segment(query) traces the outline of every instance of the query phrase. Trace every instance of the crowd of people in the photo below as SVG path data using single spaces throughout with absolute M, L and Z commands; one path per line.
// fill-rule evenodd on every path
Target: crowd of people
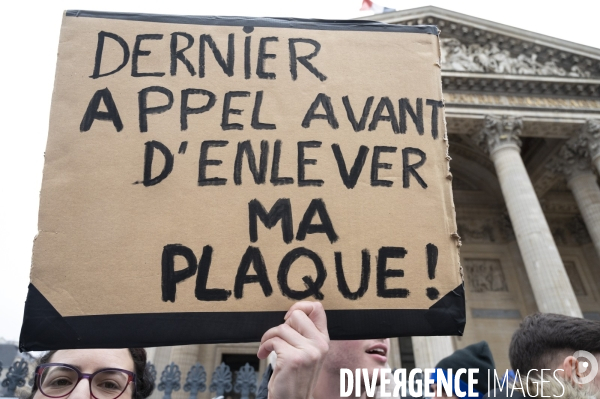
M 554 314 L 537 313 L 526 317 L 514 334 L 508 351 L 512 369 L 509 373 L 496 372 L 493 357 L 487 343 L 483 341 L 456 351 L 436 365 L 436 371 L 426 379 L 432 382 L 422 397 L 447 397 L 454 398 L 467 396 L 482 398 L 524 398 L 543 397 L 572 399 L 585 398 L 600 398 L 600 374 L 597 370 L 600 359 L 600 322 Z M 297 302 L 289 309 L 282 324 L 267 331 L 263 336 L 257 355 L 264 360 L 272 351 L 277 354 L 275 364 L 269 367 L 255 399 L 333 399 L 341 397 L 341 369 L 367 369 L 370 375 L 386 367 L 390 346 L 389 339 L 338 341 L 329 339 L 325 309 L 319 302 Z M 146 365 L 145 349 L 78 349 L 51 351 L 40 358 L 33 389 L 29 399 L 59 398 L 78 399 L 145 399 L 152 393 L 153 387 Z M 448 392 L 447 381 L 453 370 L 460 381 Z M 468 373 L 455 373 L 461 369 L 477 369 L 468 388 Z M 367 398 L 364 386 L 360 398 Z

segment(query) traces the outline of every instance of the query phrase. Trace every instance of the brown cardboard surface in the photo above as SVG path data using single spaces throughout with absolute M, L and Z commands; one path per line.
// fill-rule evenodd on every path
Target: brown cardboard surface
M 31 282 L 63 317 L 100 315 L 187 312 L 246 312 L 287 310 L 294 300 L 283 294 L 277 275 L 281 261 L 291 251 L 303 247 L 319 255 L 327 275 L 318 294 L 304 296 L 309 300 L 321 300 L 327 310 L 361 309 L 427 309 L 462 283 L 460 269 L 443 108 L 438 108 L 438 138 L 432 137 L 432 107 L 426 100 L 442 101 L 438 36 L 424 33 L 257 27 L 247 34 L 241 26 L 217 26 L 65 16 L 62 26 L 40 205 L 39 233 L 34 246 Z M 215 301 L 196 299 L 197 273 L 176 285 L 175 301 L 163 300 L 163 256 L 167 245 L 187 246 L 199 262 L 205 246 L 213 248 L 206 288 L 232 291 L 228 299 Z M 116 34 L 126 42 L 131 53 L 127 64 L 113 75 L 92 77 L 100 31 Z M 249 231 L 249 201 L 258 200 L 267 211 L 282 197 L 291 203 L 293 239 L 289 244 L 283 241 L 281 219 L 270 230 L 257 218 L 257 241 L 252 243 Z M 243 297 L 235 298 L 234 285 L 242 257 L 251 245 L 261 253 L 272 292 L 267 297 L 260 283 L 250 281 L 243 285 Z M 394 133 L 386 107 L 376 127 L 369 127 L 382 96 L 389 98 L 396 119 L 400 121 L 399 99 L 407 98 L 414 111 L 422 98 L 423 134 L 419 134 L 409 113 L 406 117 L 406 133 Z M 144 185 L 145 154 L 150 142 L 159 142 L 173 154 L 173 169 L 165 179 L 154 185 Z M 239 143 L 250 140 L 259 167 L 262 140 L 268 142 L 267 172 L 263 184 L 255 184 L 246 155 L 242 160 L 241 185 L 234 182 L 234 166 Z M 387 259 L 387 269 L 403 269 L 403 277 L 391 276 L 384 280 L 388 289 L 408 289 L 408 296 L 388 298 L 377 294 L 377 261 L 382 247 L 403 247 L 405 258 Z M 174 102 L 168 111 L 147 115 L 147 132 L 140 132 L 139 93 L 154 85 L 171 91 Z M 111 120 L 94 119 L 89 129 L 82 128 L 82 121 L 94 94 L 110 92 L 123 126 L 119 132 Z M 320 51 L 308 61 L 327 78 L 322 81 L 298 61 L 296 81 L 291 76 L 289 39 L 310 39 L 320 44 Z M 181 130 L 182 90 L 201 89 L 215 94 L 215 105 L 207 112 L 187 115 L 188 130 Z M 227 76 L 206 44 L 205 77 L 198 77 L 200 35 L 210 34 L 225 60 L 230 36 L 236 49 L 232 76 Z M 359 290 L 363 249 L 370 253 L 370 276 L 365 294 L 355 299 L 344 298 L 339 289 L 334 253 L 341 253 L 344 275 L 351 292 Z M 344 185 L 331 144 L 338 144 L 349 172 L 362 145 L 370 149 L 355 187 L 350 189 Z M 338 240 L 318 231 L 324 220 L 315 214 L 305 239 L 296 236 L 305 213 L 315 198 L 324 204 Z M 314 263 L 302 256 L 291 265 L 287 280 L 292 291 L 307 290 L 303 277 L 319 281 Z M 176 74 L 172 76 L 170 47 L 173 32 L 184 32 L 195 40 L 183 54 L 194 69 L 193 76 L 180 59 L 176 61 Z M 201 145 L 208 141 L 228 141 L 226 146 L 209 148 L 207 158 L 223 163 L 206 167 L 206 177 L 227 179 L 225 185 L 198 185 Z M 334 129 L 325 117 L 311 119 L 309 128 L 301 125 L 319 92 L 329 96 L 338 127 Z M 112 71 L 124 60 L 122 50 L 111 37 L 105 39 L 100 72 Z M 320 147 L 305 147 L 305 168 L 305 179 L 322 179 L 322 186 L 298 186 L 298 142 L 320 141 Z M 368 97 L 374 97 L 364 130 L 354 131 L 341 98 L 347 96 L 358 120 Z M 423 188 L 414 175 L 407 172 L 409 187 L 403 187 L 403 156 L 410 165 L 422 159 L 419 155 L 402 153 L 409 147 L 426 153 L 426 162 L 415 170 L 428 187 Z M 243 111 L 229 113 L 229 122 L 243 125 L 241 130 L 221 128 L 225 94 L 234 91 L 249 92 L 247 97 L 232 97 L 230 108 Z M 138 73 L 161 72 L 164 76 L 132 76 L 132 58 L 137 36 L 151 34 L 164 36 L 140 41 L 139 49 L 150 53 L 138 56 Z M 293 178 L 294 184 L 273 185 L 272 167 L 276 139 L 281 141 L 279 176 Z M 373 155 L 375 146 L 395 147 L 395 152 L 380 152 L 379 160 L 378 177 L 392 186 L 372 186 Z M 256 75 L 260 38 L 278 38 L 266 42 L 264 70 L 275 75 L 275 79 L 261 79 Z M 263 93 L 258 122 L 277 126 L 270 130 L 252 128 L 251 122 L 258 91 Z M 428 275 L 427 244 L 438 247 L 434 279 Z M 165 157 L 156 148 L 150 176 L 155 177 L 163 170 Z M 167 96 L 154 91 L 147 96 L 147 107 L 166 105 Z M 250 40 L 251 77 L 245 78 L 244 40 Z M 189 96 L 189 108 L 207 105 L 207 96 L 198 94 Z M 296 44 L 298 57 L 312 53 L 314 46 L 305 42 Z M 189 268 L 184 256 L 173 257 L 176 271 Z M 433 300 L 425 294 L 431 286 L 440 292 Z M 183 49 L 188 41 L 179 34 L 176 48 Z M 100 102 L 98 112 L 107 112 L 105 100 Z M 314 114 L 326 115 L 320 104 Z M 252 264 L 247 275 L 257 275 Z

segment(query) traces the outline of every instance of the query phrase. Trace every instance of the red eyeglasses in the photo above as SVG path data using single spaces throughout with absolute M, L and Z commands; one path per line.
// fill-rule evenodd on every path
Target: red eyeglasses
M 82 379 L 87 379 L 89 382 L 90 393 L 93 398 L 98 399 L 117 399 L 124 393 L 129 383 L 133 382 L 135 387 L 135 373 L 126 370 L 115 368 L 108 368 L 99 370 L 92 374 L 81 373 L 78 369 L 71 365 L 59 363 L 49 363 L 39 365 L 35 370 L 37 387 L 43 395 L 52 398 L 61 398 L 70 394 Z

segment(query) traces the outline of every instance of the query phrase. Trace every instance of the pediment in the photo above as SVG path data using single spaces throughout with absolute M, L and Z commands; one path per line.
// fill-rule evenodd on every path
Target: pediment
M 441 32 L 440 36 L 442 49 L 442 70 L 446 72 L 509 75 L 520 75 L 544 77 L 559 77 L 567 79 L 591 79 L 600 78 L 600 49 L 585 46 L 459 13 L 431 6 L 380 14 L 362 18 L 395 24 L 418 25 L 437 25 Z

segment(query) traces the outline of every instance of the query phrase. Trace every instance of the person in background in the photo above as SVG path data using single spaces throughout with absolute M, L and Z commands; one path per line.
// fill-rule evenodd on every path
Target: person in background
M 271 352 L 275 352 L 277 356 L 276 367 L 268 371 L 255 398 L 284 399 L 310 399 L 317 382 L 317 378 L 329 349 L 329 339 L 326 316 L 323 306 L 320 302 L 296 302 L 289 310 L 284 317 L 284 323 L 270 329 L 263 335 L 257 355 L 261 360 L 267 358 Z M 268 387 L 264 385 L 268 382 Z
M 57 350 L 49 351 L 40 358 L 38 366 L 35 371 L 35 380 L 29 399 L 61 398 L 78 399 L 88 399 L 92 398 L 101 399 L 144 399 L 151 395 L 154 387 L 152 379 L 146 367 L 146 350 L 139 348 L 130 349 L 89 349 Z
M 313 399 L 325 399 L 329 398 L 334 399 L 340 397 L 340 369 L 345 368 L 354 371 L 359 368 L 368 370 L 368 375 L 369 381 L 373 380 L 374 368 L 382 369 L 389 368 L 387 364 L 387 357 L 390 346 L 390 339 L 373 339 L 371 340 L 347 340 L 331 341 L 329 352 L 326 357 L 322 368 L 319 374 L 313 394 Z M 368 398 L 366 387 L 363 380 L 361 387 L 361 394 L 360 398 Z M 374 386 L 379 386 L 378 376 Z M 356 397 L 353 391 L 352 398 Z
M 473 390 L 478 398 L 483 398 L 488 391 L 488 387 L 492 385 L 492 381 L 489 381 L 489 376 L 493 376 L 495 365 L 492 354 L 488 345 L 485 340 L 456 351 L 451 355 L 441 360 L 436 366 L 436 372 L 432 375 L 434 382 L 429 391 L 434 393 L 433 398 L 449 398 L 468 397 L 465 395 L 469 392 L 468 381 L 468 373 L 465 373 L 460 376 L 460 385 L 457 387 L 454 383 L 454 377 L 458 369 L 466 369 L 475 368 L 480 370 L 472 375 L 478 381 L 474 385 Z M 445 390 L 442 390 L 442 395 L 437 395 L 437 389 L 443 374 L 447 378 L 449 375 L 449 368 L 452 372 L 452 382 L 453 394 L 450 396 L 445 394 Z M 465 394 L 459 394 L 460 391 Z
M 263 337 L 258 353 L 259 358 L 265 359 L 273 349 L 277 353 L 277 358 L 274 369 L 269 366 L 255 399 L 282 399 L 293 398 L 334 399 L 340 397 L 340 368 L 346 368 L 352 370 L 366 368 L 371 380 L 374 368 L 386 368 L 387 357 L 390 346 L 389 339 L 329 341 L 325 311 L 319 302 L 303 302 L 293 305 L 286 315 L 285 323 L 266 332 Z M 360 398 L 367 398 L 363 384 Z
M 517 375 L 513 384 L 508 385 L 488 394 L 488 398 L 525 398 L 538 397 L 583 398 L 600 397 L 600 371 L 593 378 L 589 375 L 599 368 L 593 366 L 600 364 L 600 321 L 585 319 L 550 313 L 537 313 L 525 317 L 513 335 L 509 349 L 509 357 L 511 366 Z M 573 355 L 578 351 L 587 351 L 590 359 L 577 358 Z M 591 379 L 591 381 L 581 384 L 582 379 Z M 546 369 L 542 379 L 541 369 Z M 543 393 L 541 388 L 543 378 Z

